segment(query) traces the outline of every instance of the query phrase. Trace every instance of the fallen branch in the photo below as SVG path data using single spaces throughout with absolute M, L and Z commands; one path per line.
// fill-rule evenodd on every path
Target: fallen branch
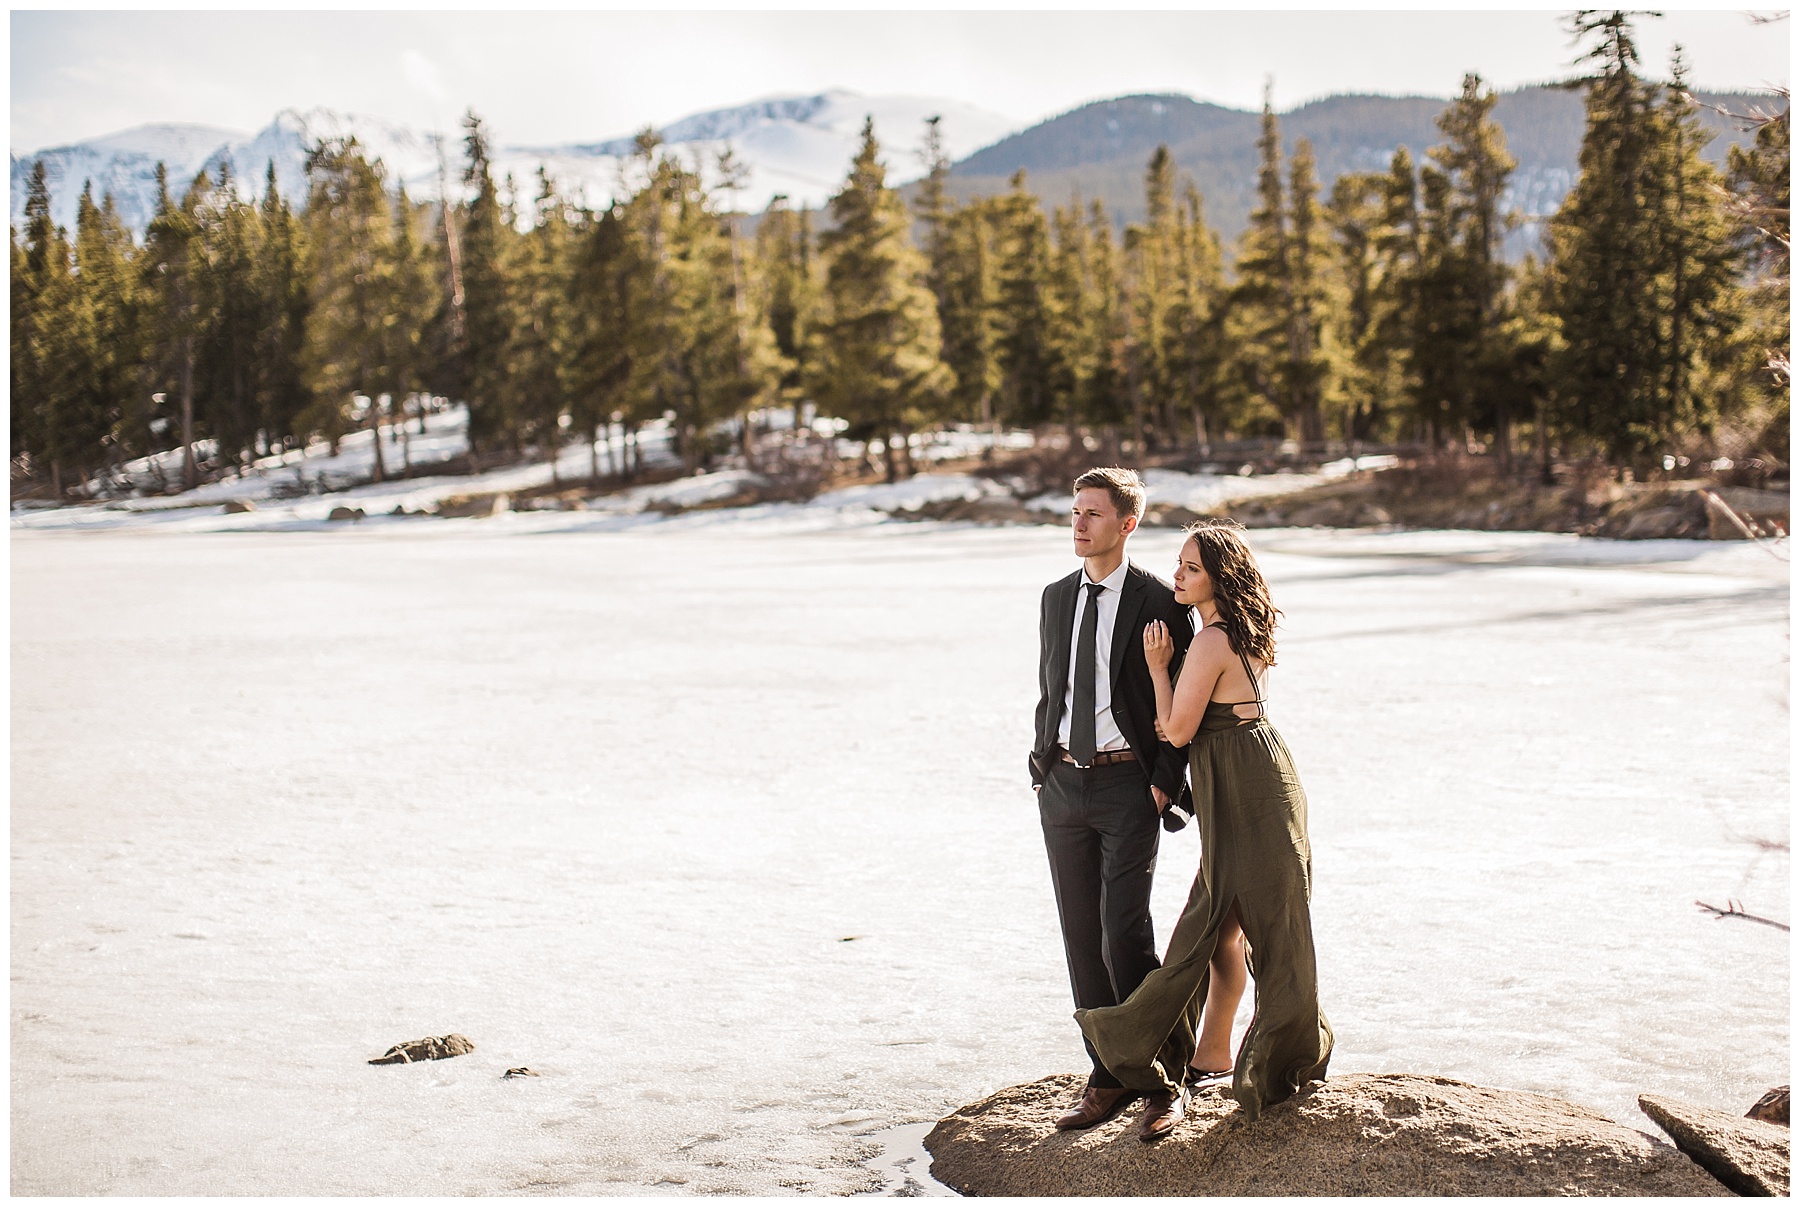
M 1775 920 L 1746 912 L 1740 902 L 1728 898 L 1726 908 L 1721 908 L 1696 900 L 1695 905 L 1704 911 L 1711 913 L 1717 919 L 1736 917 L 1770 926 L 1785 931 L 1790 931 L 1790 926 Z
M 1738 530 L 1745 539 L 1768 552 L 1778 560 L 1788 561 L 1773 549 L 1771 539 L 1760 532 L 1760 527 L 1747 520 L 1727 504 L 1713 491 L 1703 489 L 1700 493 L 1706 507 L 1719 515 Z

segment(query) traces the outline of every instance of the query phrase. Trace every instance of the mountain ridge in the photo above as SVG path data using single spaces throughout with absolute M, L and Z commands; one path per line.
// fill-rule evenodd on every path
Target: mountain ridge
M 1026 170 L 1028 187 L 1050 206 L 1078 196 L 1084 203 L 1101 200 L 1119 225 L 1143 219 L 1142 175 L 1157 145 L 1168 145 L 1179 172 L 1198 185 L 1210 220 L 1228 246 L 1243 230 L 1254 203 L 1261 115 L 1170 93 L 1143 93 L 1092 102 L 1049 118 L 959 161 L 951 170 L 948 189 L 960 199 L 1006 191 L 1014 171 Z M 1299 138 L 1313 144 L 1322 197 L 1345 172 L 1386 170 L 1397 147 L 1406 146 L 1417 164 L 1442 138 L 1434 122 L 1451 102 L 1446 98 L 1358 93 L 1320 97 L 1279 114 L 1285 156 L 1291 156 Z M 1516 258 L 1535 247 L 1537 226 L 1557 208 L 1576 179 L 1585 112 L 1581 94 L 1552 85 L 1540 85 L 1498 93 L 1494 114 L 1518 163 L 1502 205 L 1526 216 L 1524 226 L 1508 238 L 1507 255 Z M 1702 109 L 1702 119 L 1715 135 L 1707 157 L 1722 165 L 1726 146 L 1750 138 L 1718 114 Z M 1701 100 L 1745 106 L 1770 94 L 1750 91 L 1697 94 Z
M 261 131 L 247 132 L 199 124 L 152 123 L 92 139 L 11 157 L 13 224 L 22 223 L 25 187 L 33 164 L 42 158 L 52 195 L 52 216 L 58 224 L 72 229 L 82 181 L 92 181 L 96 197 L 110 190 L 126 224 L 140 234 L 155 209 L 154 163 L 166 162 L 172 191 L 180 193 L 202 168 L 215 176 L 227 167 L 244 195 L 261 197 L 267 164 L 273 163 L 282 195 L 303 202 L 306 145 L 317 138 L 354 134 L 414 196 L 436 196 L 442 152 L 447 191 L 462 196 L 460 139 L 377 117 L 317 107 L 282 109 Z M 940 114 L 946 143 L 953 155 L 964 155 L 1016 129 L 1017 122 L 950 98 L 897 95 L 868 96 L 840 88 L 820 93 L 765 97 L 744 105 L 689 114 L 659 129 L 666 148 L 690 164 L 713 162 L 728 141 L 749 172 L 738 197 L 759 210 L 777 193 L 818 206 L 841 185 L 867 114 L 889 147 L 890 172 L 899 183 L 922 176 L 924 169 L 891 153 L 918 141 L 925 116 Z M 497 180 L 512 175 L 526 210 L 532 180 L 542 164 L 569 197 L 604 206 L 617 186 L 620 170 L 633 153 L 633 135 L 591 141 L 546 145 L 495 145 L 491 155 Z
M 1254 201 L 1260 115 L 1177 93 L 1142 93 L 1088 102 L 1025 127 L 945 97 L 869 96 L 832 88 L 820 93 L 767 96 L 736 106 L 685 115 L 659 130 L 669 151 L 704 167 L 728 143 L 751 171 L 736 199 L 754 213 L 777 194 L 817 207 L 842 185 L 866 113 L 874 116 L 891 182 L 902 186 L 924 174 L 914 149 L 925 117 L 938 113 L 953 162 L 948 188 L 959 199 L 1004 192 L 1020 168 L 1044 204 L 1100 200 L 1120 225 L 1142 218 L 1142 172 L 1156 145 L 1169 145 L 1179 170 L 1201 190 L 1210 220 L 1228 244 L 1241 232 Z M 441 172 L 448 192 L 462 196 L 460 140 L 368 115 L 315 108 L 282 110 L 260 132 L 182 123 L 153 123 L 12 159 L 12 220 L 22 222 L 25 183 L 35 159 L 45 158 L 56 222 L 72 229 L 81 180 L 93 180 L 96 194 L 111 191 L 126 223 L 140 233 L 153 211 L 155 159 L 167 161 L 172 190 L 183 190 L 197 171 L 229 169 L 243 193 L 260 197 L 266 165 L 273 161 L 282 194 L 303 202 L 305 146 L 320 137 L 355 134 L 414 197 L 437 196 Z M 1408 146 L 1416 163 L 1441 138 L 1434 125 L 1448 98 L 1358 93 L 1320 97 L 1279 114 L 1287 155 L 1302 136 L 1314 144 L 1322 193 L 1345 171 L 1385 170 L 1397 146 Z M 1534 248 L 1537 228 L 1573 185 L 1585 119 L 1581 95 L 1550 84 L 1500 92 L 1494 113 L 1519 164 L 1502 203 L 1527 217 L 1506 245 L 1513 258 Z M 537 169 L 542 164 L 567 196 L 596 206 L 609 201 L 634 150 L 632 135 L 587 142 L 497 146 L 492 155 L 497 178 L 512 177 L 523 210 Z M 1707 154 L 1722 163 L 1726 146 L 1749 137 L 1704 108 L 1701 117 L 1717 135 Z M 1741 109 L 1767 92 L 1700 93 Z

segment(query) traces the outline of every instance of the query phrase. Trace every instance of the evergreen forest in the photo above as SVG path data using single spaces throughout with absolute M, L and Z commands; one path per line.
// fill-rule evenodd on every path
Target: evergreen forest
M 1102 203 L 1075 197 L 1046 205 L 1022 171 L 994 196 L 956 197 L 932 122 L 923 133 L 932 171 L 904 197 L 889 185 L 871 126 L 840 190 L 819 213 L 777 199 L 759 216 L 740 212 L 741 171 L 728 152 L 705 165 L 680 162 L 645 130 L 614 199 L 602 210 L 573 205 L 542 170 L 535 181 L 495 180 L 482 120 L 464 118 L 464 201 L 414 200 L 351 138 L 312 149 L 304 201 L 277 192 L 246 202 L 229 179 L 159 180 L 158 210 L 140 242 L 107 198 L 84 193 L 73 232 L 53 224 L 41 163 L 31 179 L 24 228 L 11 231 L 13 489 L 80 498 L 149 453 L 184 449 L 177 490 L 241 469 L 259 457 L 373 428 L 376 478 L 404 471 L 383 461 L 381 438 L 451 401 L 467 405 L 471 456 L 478 464 L 545 456 L 580 440 L 607 449 L 604 473 L 629 480 L 635 465 L 614 462 L 612 434 L 665 422 L 689 472 L 737 449 L 754 458 L 759 430 L 777 412 L 878 449 L 889 479 L 911 474 L 908 435 L 956 424 L 1057 431 L 1128 463 L 1245 440 L 1291 441 L 1303 451 L 1409 446 L 1429 454 L 1485 454 L 1504 472 L 1528 476 L 1577 458 L 1643 477 L 1722 456 L 1788 461 L 1788 111 L 1741 114 L 1755 135 L 1717 167 L 1702 154 L 1710 135 L 1678 60 L 1666 82 L 1645 75 L 1626 14 L 1581 14 L 1584 120 L 1579 179 L 1547 226 L 1541 253 L 1510 263 L 1501 246 L 1518 219 L 1500 206 L 1514 164 L 1490 89 L 1474 74 L 1436 118 L 1437 141 L 1321 187 L 1309 142 L 1285 150 L 1278 118 L 1265 100 L 1253 208 L 1241 237 L 1224 247 L 1197 188 L 1162 146 L 1143 167 L 1143 218 L 1120 229 Z

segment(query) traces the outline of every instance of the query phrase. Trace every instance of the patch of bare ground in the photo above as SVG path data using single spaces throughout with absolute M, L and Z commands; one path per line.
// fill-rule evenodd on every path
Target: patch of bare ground
M 1264 496 L 1231 504 L 1221 510 L 1251 527 L 1397 527 L 1562 532 L 1622 539 L 1739 539 L 1785 535 L 1789 527 L 1788 490 L 1725 485 L 1706 478 L 1643 483 L 1621 482 L 1603 474 L 1565 473 L 1554 483 L 1500 473 L 1488 466 L 1464 462 L 1440 465 L 1420 464 L 1351 475 L 1342 480 L 1283 495 Z

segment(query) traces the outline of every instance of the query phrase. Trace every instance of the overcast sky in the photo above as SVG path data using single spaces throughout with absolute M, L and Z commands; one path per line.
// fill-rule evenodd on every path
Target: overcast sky
M 199 122 L 253 132 L 283 108 L 321 105 L 446 130 L 473 105 L 504 144 L 590 141 L 765 96 L 845 88 L 864 93 L 944 96 L 979 105 L 1025 124 L 1091 101 L 1129 93 L 1173 91 L 1244 109 L 1258 106 L 1265 76 L 1273 76 L 1278 109 L 1339 91 L 1449 96 L 1469 69 L 1501 89 L 1566 76 L 1573 56 L 1560 13 L 1546 11 L 1106 12 L 1082 11 L 671 12 L 13 12 L 11 16 L 11 147 L 27 152 L 159 121 Z M 1646 68 L 1660 75 L 1676 40 L 1685 46 L 1693 81 L 1702 87 L 1760 87 L 1787 83 L 1790 22 L 1757 27 L 1742 10 L 1680 11 L 1638 23 Z

